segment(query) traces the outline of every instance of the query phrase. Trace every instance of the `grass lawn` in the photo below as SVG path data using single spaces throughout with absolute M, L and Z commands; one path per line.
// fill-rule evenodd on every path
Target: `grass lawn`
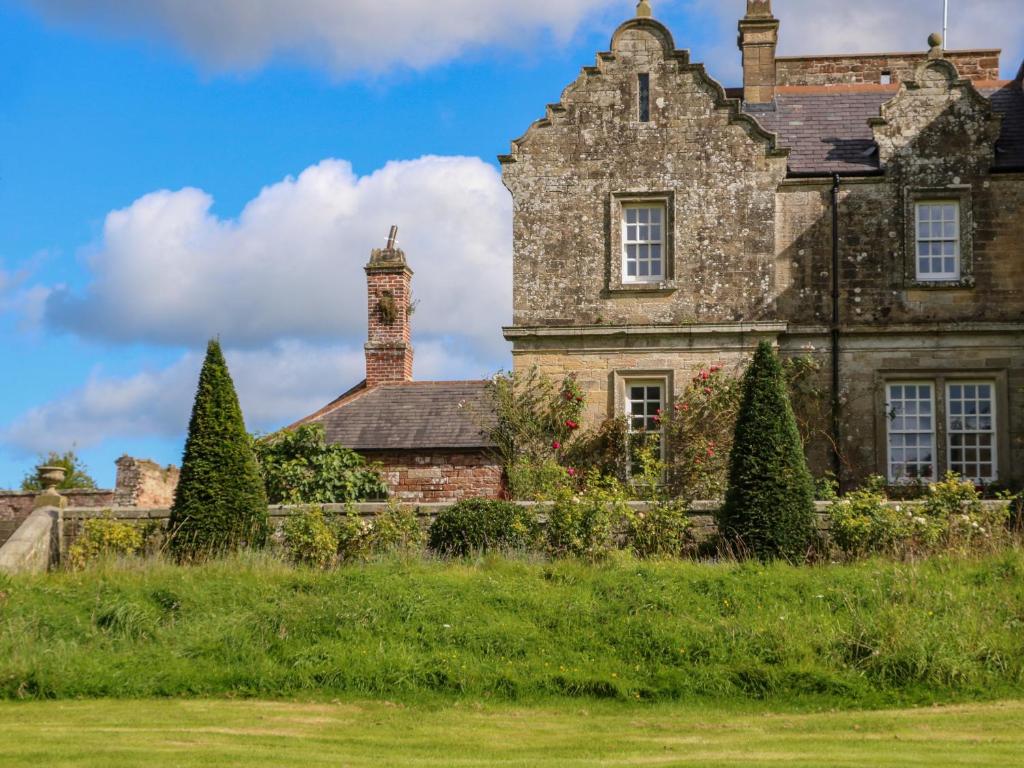
M 383 703 L 349 704 L 195 700 L 95 701 L 0 703 L 0 764 L 7 768 L 73 766 L 310 766 L 491 766 L 654 765 L 745 766 L 754 765 L 815 766 L 930 766 L 1019 766 L 1024 750 L 1024 702 L 976 704 L 940 708 L 813 714 L 773 714 L 764 709 L 700 709 L 690 706 L 568 703 L 522 707 L 459 704 L 440 707 L 406 706 Z

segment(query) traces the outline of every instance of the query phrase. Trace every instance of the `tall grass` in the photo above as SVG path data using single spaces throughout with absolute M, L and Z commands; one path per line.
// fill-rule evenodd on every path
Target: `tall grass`
M 498 701 L 569 697 L 654 701 L 736 701 L 758 699 L 798 706 L 859 707 L 1024 696 L 1024 553 L 1017 550 L 973 560 L 942 558 L 911 564 L 876 561 L 830 567 L 632 561 L 622 557 L 598 566 L 570 561 L 550 563 L 492 557 L 460 563 L 396 557 L 330 571 L 294 568 L 268 557 L 244 554 L 190 568 L 157 562 L 110 564 L 86 571 L 0 579 L 0 698 L 34 698 L 180 696 L 317 696 L 384 697 L 414 700 L 468 696 Z

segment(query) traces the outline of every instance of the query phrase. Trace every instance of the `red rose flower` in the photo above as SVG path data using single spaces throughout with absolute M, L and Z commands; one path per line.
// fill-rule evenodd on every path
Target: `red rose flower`
M 552 446 L 553 450 L 559 450 L 561 446 L 561 444 L 559 441 L 555 440 L 554 442 L 553 440 Z

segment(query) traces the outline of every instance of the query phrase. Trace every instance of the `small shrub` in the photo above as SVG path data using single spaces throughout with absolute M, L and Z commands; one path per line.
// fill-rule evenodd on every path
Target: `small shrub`
M 637 556 L 645 558 L 650 557 L 675 557 L 681 555 L 688 544 L 691 524 L 688 514 L 687 504 L 682 500 L 660 500 L 650 504 L 646 510 L 631 515 L 629 519 L 628 538 L 629 545 Z
M 142 529 L 134 525 L 117 521 L 109 517 L 86 519 L 82 532 L 68 550 L 69 565 L 75 569 L 80 569 L 93 562 L 110 557 L 126 557 L 140 554 L 144 548 L 145 540 Z
M 290 516 L 283 524 L 283 534 L 286 550 L 290 559 L 296 563 L 322 568 L 327 567 L 333 563 L 338 553 L 339 543 L 333 526 L 325 517 L 322 509 L 318 507 L 309 507 Z
M 522 551 L 533 547 L 537 543 L 538 525 L 536 514 L 532 510 L 508 501 L 481 499 L 463 501 L 441 511 L 432 524 L 429 531 L 429 545 L 432 550 L 446 555 L 465 556 L 480 552 L 499 550 L 508 551 Z
M 981 496 L 972 482 L 964 479 L 953 473 L 947 473 L 944 479 L 931 485 L 922 505 L 923 515 L 937 524 L 944 546 L 951 548 L 969 548 L 997 543 L 1006 536 L 1009 516 L 1009 504 L 1003 504 L 987 506 L 982 503 Z
M 387 554 L 392 552 L 417 550 L 423 546 L 425 539 L 425 534 L 413 509 L 391 502 L 367 524 L 363 537 L 363 549 L 366 554 Z
M 337 554 L 342 563 L 361 559 L 366 555 L 368 546 L 367 533 L 369 526 L 369 521 L 349 506 L 344 514 L 334 516 L 332 522 L 337 544 Z
M 864 487 L 848 494 L 832 505 L 830 509 L 832 542 L 849 558 L 893 551 L 898 543 L 907 536 L 907 517 L 899 506 L 889 506 L 884 492 L 884 479 L 876 476 L 871 478 Z
M 584 480 L 583 491 L 577 494 L 570 489 L 561 489 L 546 510 L 547 523 L 544 529 L 546 550 L 551 557 L 575 556 L 593 560 L 605 557 L 615 548 L 614 532 L 630 517 L 623 486 L 614 479 L 591 472 Z
M 568 487 L 572 484 L 572 478 L 568 470 L 552 457 L 536 459 L 521 457 L 514 460 L 506 470 L 509 488 L 514 499 L 535 500 L 553 497 L 560 489 Z
M 376 467 L 367 465 L 364 458 L 349 448 L 327 443 L 323 426 L 319 424 L 305 424 L 293 430 L 286 430 L 253 440 L 253 446 L 265 484 L 268 499 L 271 504 L 319 504 L 342 503 L 386 498 L 387 490 Z

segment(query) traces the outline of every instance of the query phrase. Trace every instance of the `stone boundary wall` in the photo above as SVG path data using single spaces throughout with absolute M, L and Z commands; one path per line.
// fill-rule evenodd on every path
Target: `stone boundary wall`
M 0 491 L 0 546 L 4 545 L 32 513 L 35 500 L 39 493 L 38 491 Z M 69 506 L 80 508 L 107 508 L 115 505 L 115 491 L 102 489 L 93 490 L 87 489 L 61 491 Z
M 7 563 L 24 561 L 32 563 L 33 568 L 44 558 L 49 565 L 59 564 L 66 556 L 69 547 L 80 534 L 86 520 L 107 517 L 123 522 L 140 525 L 152 524 L 161 530 L 165 529 L 170 517 L 170 509 L 69 507 L 62 510 L 43 508 L 29 518 L 5 546 L 0 547 L 0 554 L 5 554 Z M 715 501 L 697 501 L 692 504 L 690 515 L 694 539 L 698 542 L 705 541 L 716 533 L 714 514 L 720 503 Z M 450 502 L 429 504 L 411 505 L 425 529 L 440 511 L 451 506 Z M 272 527 L 277 531 L 286 518 L 311 505 L 299 506 L 275 506 L 268 508 Z M 828 511 L 832 502 L 816 502 L 817 528 L 824 533 L 828 533 L 830 522 Z M 363 503 L 351 506 L 363 517 L 373 517 L 388 508 L 387 503 Z M 343 504 L 318 505 L 326 512 L 345 512 L 350 506 Z M 630 502 L 629 506 L 636 512 L 646 511 L 650 505 L 645 502 Z M 903 502 L 891 501 L 890 504 L 912 508 L 922 502 Z M 42 518 L 47 515 L 51 521 L 46 524 L 46 536 L 42 534 Z M 544 506 L 537 502 L 517 502 L 525 507 Z M 984 505 L 1003 505 L 1004 501 L 982 501 Z M 15 543 L 19 554 L 12 554 Z M 4 561 L 0 558 L 0 571 Z M 41 553 L 44 549 L 46 553 L 45 559 Z

